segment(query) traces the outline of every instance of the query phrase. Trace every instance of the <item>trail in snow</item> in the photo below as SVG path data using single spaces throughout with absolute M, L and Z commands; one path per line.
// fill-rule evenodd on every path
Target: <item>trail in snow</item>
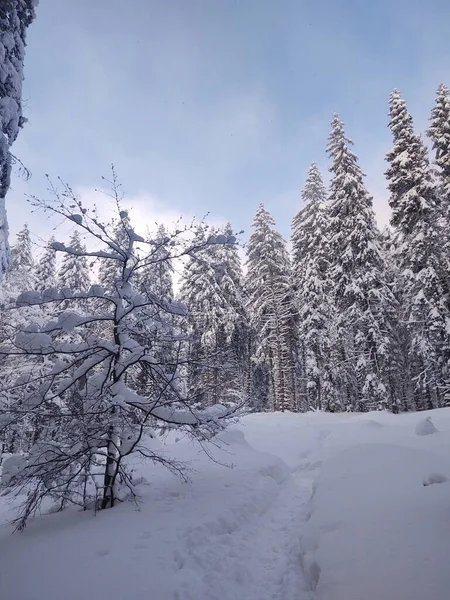
M 316 563 L 306 556 L 301 546 L 304 527 L 310 516 L 310 507 L 321 462 L 313 459 L 319 455 L 329 431 L 317 430 L 303 440 L 301 453 L 298 439 L 294 446 L 297 451 L 291 453 L 291 467 L 285 480 L 278 486 L 279 492 L 260 514 L 256 514 L 231 529 L 225 517 L 221 526 L 212 536 L 210 530 L 205 537 L 204 528 L 195 528 L 186 536 L 179 573 L 179 590 L 175 595 L 175 600 L 235 600 L 239 598 L 247 600 L 309 600 L 313 597 L 319 574 Z M 277 479 L 281 476 L 273 466 L 267 470 L 266 476 Z M 255 446 L 261 445 L 254 440 Z
M 302 566 L 302 551 L 300 543 L 303 526 L 309 518 L 309 504 L 313 493 L 316 467 L 307 462 L 289 475 L 282 486 L 279 495 L 261 515 L 256 515 L 235 531 L 229 532 L 225 529 L 199 543 L 196 529 L 189 533 L 185 542 L 189 551 L 189 561 L 184 558 L 180 565 L 180 590 L 176 595 L 176 600 L 235 600 L 241 598 L 249 600 L 309 600 L 312 596 L 312 584 L 309 573 L 304 576 Z M 204 573 L 200 581 L 197 576 L 199 572 Z

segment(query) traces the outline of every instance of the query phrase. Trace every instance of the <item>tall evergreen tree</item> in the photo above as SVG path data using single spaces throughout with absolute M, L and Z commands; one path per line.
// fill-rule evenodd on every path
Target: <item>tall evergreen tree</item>
M 243 277 L 241 261 L 237 245 L 233 243 L 220 244 L 215 247 L 216 275 L 226 305 L 225 317 L 223 327 L 225 343 L 223 349 L 223 357 L 227 365 L 227 372 L 226 377 L 237 392 L 248 396 L 250 391 L 250 371 L 249 366 L 250 354 L 250 334 L 247 315 L 245 311 L 243 293 Z M 226 236 L 232 236 L 233 232 L 230 222 L 225 227 Z
M 170 302 L 174 299 L 173 278 L 174 268 L 171 261 L 166 259 L 169 253 L 167 246 L 170 241 L 167 235 L 164 225 L 159 225 L 155 240 L 155 246 L 148 256 L 148 262 L 140 275 L 141 286 L 142 292 L 150 292 L 166 302 Z
M 327 197 L 327 191 L 323 181 L 322 176 L 315 162 L 313 162 L 310 167 L 302 193 L 302 199 L 304 203 L 304 207 L 297 213 L 292 222 L 292 266 L 294 275 L 299 286 L 304 279 L 306 266 L 310 258 L 315 252 L 317 248 L 317 242 L 322 240 L 323 230 L 321 231 L 323 223 L 323 211 Z
M 102 285 L 109 291 L 113 291 L 115 288 L 115 282 L 121 280 L 123 274 L 119 271 L 121 267 L 118 261 L 111 261 L 107 259 L 100 259 L 99 274 L 99 278 Z M 116 243 L 118 247 L 125 246 L 129 239 L 131 228 L 131 224 L 128 211 L 121 211 L 119 217 L 115 222 L 112 233 L 114 243 Z
M 42 291 L 56 285 L 56 252 L 52 246 L 55 240 L 52 236 L 43 253 L 41 258 L 35 267 L 36 288 Z
M 11 299 L 26 287 L 35 285 L 34 266 L 34 260 L 32 252 L 32 245 L 29 228 L 26 223 L 23 228 L 16 236 L 16 243 L 12 246 L 11 253 L 11 265 L 9 270 L 3 283 L 3 295 L 7 298 Z
M 364 186 L 363 173 L 358 164 L 357 158 L 350 148 L 353 143 L 345 134 L 342 122 L 336 114 L 332 122 L 332 129 L 327 150 L 332 162 L 330 168 L 332 175 L 330 187 L 328 238 L 330 242 L 332 261 L 328 276 L 336 308 L 336 323 L 341 346 L 341 380 L 343 385 L 342 394 L 347 409 L 368 410 L 389 405 L 389 395 L 383 375 L 385 365 L 389 358 L 390 337 L 388 316 L 393 300 L 390 289 L 386 282 L 386 274 L 380 244 L 380 235 L 375 223 L 371 197 Z
M 245 285 L 247 296 L 247 309 L 254 339 L 254 361 L 267 367 L 269 382 L 269 395 L 267 404 L 274 410 L 297 409 L 295 370 L 295 355 L 297 346 L 296 333 L 296 321 L 297 317 L 289 257 L 283 237 L 273 228 L 275 221 L 261 204 L 256 213 L 253 225 L 254 231 L 250 237 L 247 249 L 247 272 Z
M 441 192 L 443 195 L 442 201 L 445 205 L 445 211 L 447 214 L 450 210 L 450 91 L 448 87 L 441 83 L 437 89 L 435 105 L 431 113 L 430 124 L 428 131 L 428 135 L 432 141 L 433 148 L 435 155 L 435 162 L 438 168 L 442 184 L 442 188 Z M 450 222 L 450 215 L 446 214 L 449 224 Z
M 10 186 L 11 167 L 13 158 L 10 149 L 26 119 L 22 116 L 22 88 L 26 30 L 35 17 L 35 7 L 38 0 L 3 0 L 0 4 L 0 280 L 8 268 L 9 258 L 8 227 L 5 204 L 6 195 Z
M 137 274 L 138 289 L 146 300 L 146 306 L 136 312 L 136 331 L 141 331 L 140 343 L 152 347 L 155 360 L 164 370 L 167 377 L 171 376 L 174 383 L 177 376 L 175 369 L 176 360 L 174 344 L 167 340 L 172 340 L 175 333 L 174 329 L 175 321 L 168 309 L 174 299 L 173 278 L 173 265 L 170 259 L 170 246 L 171 238 L 167 236 L 165 228 L 161 225 L 158 229 L 152 248 L 142 260 L 143 268 Z M 151 394 L 155 392 L 152 368 L 143 363 L 135 375 L 136 386 L 140 393 Z
M 333 390 L 331 368 L 332 356 L 330 335 L 331 315 L 332 306 L 330 302 L 327 288 L 326 273 L 329 266 L 329 252 L 326 234 L 326 207 L 327 193 L 320 172 L 315 163 L 311 164 L 301 196 L 306 206 L 294 217 L 292 224 L 292 248 L 293 258 L 292 262 L 299 314 L 299 337 L 302 361 L 300 373 L 305 381 L 304 392 L 308 400 L 308 407 L 334 410 L 336 405 Z
M 63 258 L 58 275 L 59 284 L 63 287 L 66 287 L 76 292 L 87 291 L 90 285 L 90 277 L 88 263 L 87 259 L 85 255 L 86 251 L 86 247 L 82 242 L 78 230 L 75 230 L 69 241 L 69 247 L 78 254 L 66 253 Z
M 447 325 L 449 317 L 447 279 L 448 270 L 446 257 L 442 254 L 438 204 L 425 146 L 415 133 L 411 116 L 408 112 L 405 102 L 398 91 L 394 89 L 390 98 L 390 126 L 395 144 L 386 156 L 389 166 L 386 173 L 388 180 L 392 213 L 391 223 L 395 230 L 395 253 L 402 280 L 402 298 L 403 320 L 407 323 L 410 337 L 410 352 L 413 356 L 412 377 L 416 384 L 415 395 L 417 408 L 433 407 L 441 404 L 443 395 L 448 389 L 449 341 L 447 331 Z
M 25 224 L 22 230 L 17 235 L 17 239 L 11 253 L 11 265 L 13 270 L 25 269 L 32 270 L 34 262 L 32 252 L 32 246 L 29 228 L 27 224 Z
M 189 313 L 188 321 L 192 339 L 190 346 L 191 369 L 190 374 L 190 389 L 197 399 L 207 405 L 237 401 L 237 397 L 242 395 L 242 389 L 245 373 L 242 363 L 246 348 L 243 339 L 244 317 L 241 302 L 240 281 L 241 277 L 239 255 L 233 242 L 222 246 L 208 245 L 199 253 L 188 261 L 183 273 L 180 297 L 187 306 Z M 232 230 L 227 228 L 226 237 L 233 241 Z

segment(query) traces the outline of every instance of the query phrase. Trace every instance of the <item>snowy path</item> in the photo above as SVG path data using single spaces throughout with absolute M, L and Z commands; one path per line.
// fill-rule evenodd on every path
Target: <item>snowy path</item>
M 174 600 L 309 600 L 313 598 L 318 575 L 315 562 L 305 556 L 301 544 L 304 528 L 310 516 L 310 506 L 321 465 L 320 456 L 330 431 L 320 428 L 311 430 L 300 438 L 294 435 L 287 444 L 280 445 L 276 452 L 276 440 L 286 434 L 285 430 L 271 430 L 270 435 L 274 447 L 268 448 L 267 432 L 242 430 L 252 447 L 260 451 L 267 449 L 273 454 L 277 454 L 283 468 L 272 465 L 260 471 L 261 475 L 275 483 L 276 493 L 267 504 L 262 503 L 261 508 L 239 523 L 230 523 L 225 516 L 213 534 L 206 528 L 209 534 L 205 535 L 205 527 L 193 528 L 185 538 L 185 545 L 180 554 L 184 558 L 180 563 L 180 592 Z
M 278 499 L 261 518 L 254 528 L 245 537 L 254 553 L 253 559 L 255 573 L 260 573 L 260 579 L 256 582 L 255 589 L 248 597 L 255 600 L 277 600 L 281 598 L 288 600 L 298 600 L 312 597 L 307 593 L 311 588 L 311 583 L 308 575 L 303 573 L 302 564 L 302 550 L 300 544 L 303 526 L 309 517 L 309 505 L 313 492 L 313 475 L 314 471 L 301 469 L 293 473 L 282 490 Z
M 249 600 L 307 600 L 312 597 L 309 576 L 304 576 L 302 566 L 302 553 L 300 542 L 303 526 L 309 517 L 309 503 L 313 493 L 316 468 L 305 461 L 304 465 L 293 472 L 282 485 L 279 495 L 262 514 L 255 516 L 235 531 L 226 531 L 226 527 L 204 541 L 208 547 L 206 552 L 203 544 L 199 544 L 196 529 L 189 533 L 187 543 L 190 558 L 187 565 L 185 560 L 180 566 L 185 572 L 190 571 L 189 567 L 204 573 L 201 581 L 185 579 L 182 592 L 178 595 L 177 600 L 235 600 L 240 597 Z M 227 588 L 223 587 L 223 581 L 227 581 Z

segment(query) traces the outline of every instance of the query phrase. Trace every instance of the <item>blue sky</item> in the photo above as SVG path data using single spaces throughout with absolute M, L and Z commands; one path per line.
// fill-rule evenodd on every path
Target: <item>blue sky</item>
M 388 97 L 393 86 L 401 89 L 419 131 L 425 128 L 438 82 L 450 83 L 450 3 L 446 0 L 81 0 L 40 0 L 36 20 L 29 30 L 23 96 L 28 123 L 12 149 L 33 173 L 29 183 L 15 178 L 7 200 L 12 237 L 26 219 L 34 233 L 46 237 L 50 228 L 49 221 L 29 212 L 24 193 L 46 194 L 45 173 L 61 177 L 90 198 L 113 161 L 129 201 L 139 221 L 171 220 L 181 214 L 201 217 L 206 213 L 232 221 L 235 228 L 248 230 L 258 203 L 263 201 L 273 214 L 282 233 L 288 237 L 291 217 L 301 206 L 300 193 L 309 163 L 315 159 L 326 175 L 327 161 L 325 150 L 332 113 L 336 110 L 345 122 L 347 134 L 353 139 L 381 225 L 388 219 L 384 177 L 384 155 L 392 143 L 387 125 Z

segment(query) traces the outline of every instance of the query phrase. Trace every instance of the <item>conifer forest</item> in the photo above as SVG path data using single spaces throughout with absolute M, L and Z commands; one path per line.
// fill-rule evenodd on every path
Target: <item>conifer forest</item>
M 115 420 L 124 418 L 133 431 L 158 415 L 163 406 L 182 411 L 186 418 L 191 408 L 205 412 L 221 405 L 227 419 L 237 407 L 252 411 L 416 411 L 447 406 L 450 402 L 450 97 L 447 86 L 439 86 L 425 138 L 417 133 L 403 97 L 394 89 L 389 102 L 392 147 L 386 155 L 386 181 L 392 213 L 391 226 L 380 232 L 375 221 L 370 192 L 365 188 L 364 173 L 338 115 L 333 116 L 327 148 L 330 176 L 329 186 L 313 161 L 306 176 L 289 242 L 281 236 L 270 213 L 260 204 L 247 241 L 235 233 L 229 223 L 221 232 L 201 223 L 170 232 L 161 224 L 155 234 L 146 238 L 136 234 L 114 171 L 111 183 L 118 210 L 115 220 L 107 225 L 67 187 L 56 190 L 52 202 L 30 199 L 35 208 L 53 212 L 73 222 L 73 231 L 66 245 L 52 239 L 38 253 L 25 224 L 11 250 L 11 268 L 2 284 L 1 359 L 3 447 L 12 453 L 28 449 L 43 437 L 51 444 L 73 437 L 106 435 Z M 112 396 L 119 399 L 113 418 L 106 408 Z M 130 434 L 130 449 L 136 442 L 136 432 Z M 183 419 L 173 412 L 174 423 Z

